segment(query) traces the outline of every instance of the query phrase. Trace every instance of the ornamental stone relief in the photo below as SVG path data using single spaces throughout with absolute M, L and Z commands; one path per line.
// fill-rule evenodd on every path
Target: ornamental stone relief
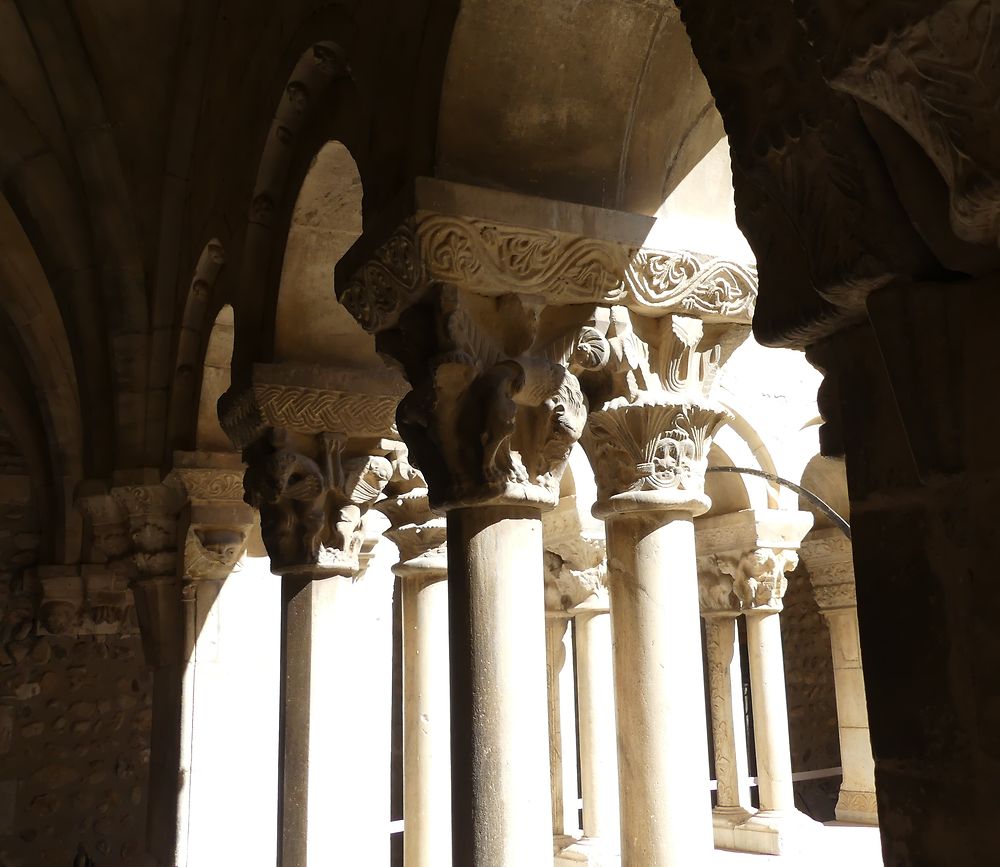
M 393 353 L 403 364 L 414 390 L 401 401 L 397 415 L 399 430 L 428 483 L 431 505 L 437 508 L 495 501 L 552 506 L 557 502 L 559 481 L 570 450 L 583 431 L 587 410 L 577 373 L 603 362 L 606 347 L 599 333 L 573 314 L 568 320 L 536 307 L 517 296 L 486 298 L 443 286 L 422 302 L 419 316 L 405 317 L 394 337 Z
M 389 370 L 354 370 L 292 364 L 254 366 L 252 382 L 246 388 L 231 388 L 219 402 L 220 422 L 234 444 L 241 448 L 247 468 L 244 478 L 245 502 L 260 510 L 261 531 L 275 574 L 357 575 L 365 537 L 363 518 L 394 474 L 390 457 L 400 448 L 397 441 L 385 439 L 395 433 L 393 420 L 396 404 L 407 387 L 397 372 Z
M 284 430 L 272 429 L 269 434 L 244 451 L 249 467 L 244 480 L 247 503 L 260 510 L 262 535 L 271 558 L 271 569 L 278 575 L 286 572 L 351 575 L 359 569 L 359 557 L 365 536 L 362 522 L 365 512 L 380 494 L 392 475 L 391 463 L 383 456 L 345 453 L 345 439 L 328 433 L 299 438 L 297 443 Z
M 378 349 L 400 362 L 414 389 L 399 405 L 398 426 L 427 480 L 434 506 L 502 500 L 552 506 L 568 450 L 582 434 L 588 415 L 606 456 L 625 465 L 621 479 L 606 478 L 604 488 L 610 493 L 701 489 L 708 441 L 725 414 L 706 397 L 722 360 L 747 333 L 756 293 L 755 269 L 692 252 L 655 251 L 642 245 L 653 223 L 646 218 L 566 204 L 556 224 L 549 202 L 419 178 L 414 185 L 414 212 L 386 238 L 363 237 L 338 265 L 338 298 L 363 326 L 378 335 Z M 579 231 L 585 225 L 608 231 L 603 237 Z
M 997 6 L 989 0 L 949 0 L 887 15 L 884 10 L 871 12 L 865 26 L 853 26 L 846 37 L 833 9 L 823 8 L 809 19 L 811 37 L 816 38 L 831 85 L 882 111 L 911 136 L 933 162 L 949 188 L 949 209 L 953 231 L 964 240 L 996 247 L 1000 242 L 1000 179 L 997 158 L 1000 142 L 992 119 L 1000 89 L 1000 42 L 997 37 Z
M 691 251 L 663 251 L 547 229 L 539 229 L 450 215 L 421 213 L 402 224 L 348 279 L 339 294 L 341 302 L 366 330 L 376 332 L 394 325 L 400 314 L 434 283 L 447 283 L 482 295 L 542 294 L 548 304 L 620 304 L 651 315 L 680 312 L 750 322 L 756 298 L 757 276 L 754 265 L 735 263 Z

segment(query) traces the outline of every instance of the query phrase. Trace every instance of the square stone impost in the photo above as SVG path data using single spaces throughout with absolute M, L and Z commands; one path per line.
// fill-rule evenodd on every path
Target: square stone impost
M 262 534 L 274 573 L 318 577 L 358 574 L 365 534 L 362 519 L 392 476 L 391 456 L 400 450 L 394 423 L 396 406 L 407 388 L 399 374 L 385 369 L 357 370 L 295 364 L 256 364 L 249 385 L 232 387 L 219 402 L 221 424 L 248 464 L 244 479 L 245 501 L 260 510 Z
M 558 499 L 558 483 L 570 447 L 580 437 L 590 409 L 624 393 L 632 403 L 646 382 L 632 370 L 681 340 L 690 349 L 703 338 L 714 347 L 702 355 L 671 355 L 662 372 L 667 386 L 687 387 L 693 378 L 702 385 L 733 340 L 721 333 L 735 326 L 746 336 L 756 294 L 756 270 L 699 253 L 653 250 L 644 245 L 656 221 L 644 216 L 419 178 L 394 213 L 360 239 L 337 266 L 337 296 L 365 329 L 377 335 L 378 348 L 401 362 L 414 388 L 400 406 L 400 429 L 428 481 L 432 505 L 439 508 L 495 502 L 553 507 Z M 662 437 L 656 435 L 647 456 L 643 445 L 630 464 L 657 465 Z M 631 329 L 632 317 L 643 320 L 641 340 Z M 690 422 L 696 439 L 705 425 L 700 416 Z M 677 327 L 657 321 L 677 318 Z

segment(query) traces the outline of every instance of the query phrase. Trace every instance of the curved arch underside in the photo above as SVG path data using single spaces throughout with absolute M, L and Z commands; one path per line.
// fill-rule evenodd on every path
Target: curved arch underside
M 694 56 L 678 12 L 671 0 L 601 0 L 584 4 L 568 0 L 540 3 L 529 0 L 465 0 L 455 26 L 442 92 L 437 155 L 438 174 L 450 179 L 653 215 L 675 186 L 723 136 L 722 122 Z

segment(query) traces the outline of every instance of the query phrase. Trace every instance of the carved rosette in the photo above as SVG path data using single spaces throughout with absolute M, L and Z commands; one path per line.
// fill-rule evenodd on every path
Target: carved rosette
M 802 553 L 813 587 L 814 597 L 821 613 L 857 608 L 857 603 L 853 558 L 851 541 L 836 528 L 812 532 L 802 545 Z
M 399 443 L 384 438 L 394 434 L 393 420 L 396 404 L 407 388 L 399 374 L 384 369 L 365 371 L 285 364 L 255 366 L 251 386 L 243 389 L 233 388 L 220 400 L 219 409 L 223 428 L 242 452 L 247 468 L 244 478 L 245 501 L 260 511 L 262 533 L 274 573 L 325 576 L 358 574 L 365 540 L 364 517 L 393 475 L 389 456 L 399 449 Z

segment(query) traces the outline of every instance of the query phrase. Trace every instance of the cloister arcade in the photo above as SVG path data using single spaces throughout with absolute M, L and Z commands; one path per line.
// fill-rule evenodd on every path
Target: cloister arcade
M 896 3 L 847 0 L 314 0 L 113 4 L 95 0 L 7 0 L 0 12 L 0 410 L 0 867 L 245 865 L 385 867 L 688 867 L 718 863 L 981 865 L 997 860 L 991 817 L 1000 752 L 1000 641 L 993 626 L 992 508 L 998 487 L 989 387 L 998 372 L 984 303 L 1000 265 L 1000 71 L 995 0 Z

